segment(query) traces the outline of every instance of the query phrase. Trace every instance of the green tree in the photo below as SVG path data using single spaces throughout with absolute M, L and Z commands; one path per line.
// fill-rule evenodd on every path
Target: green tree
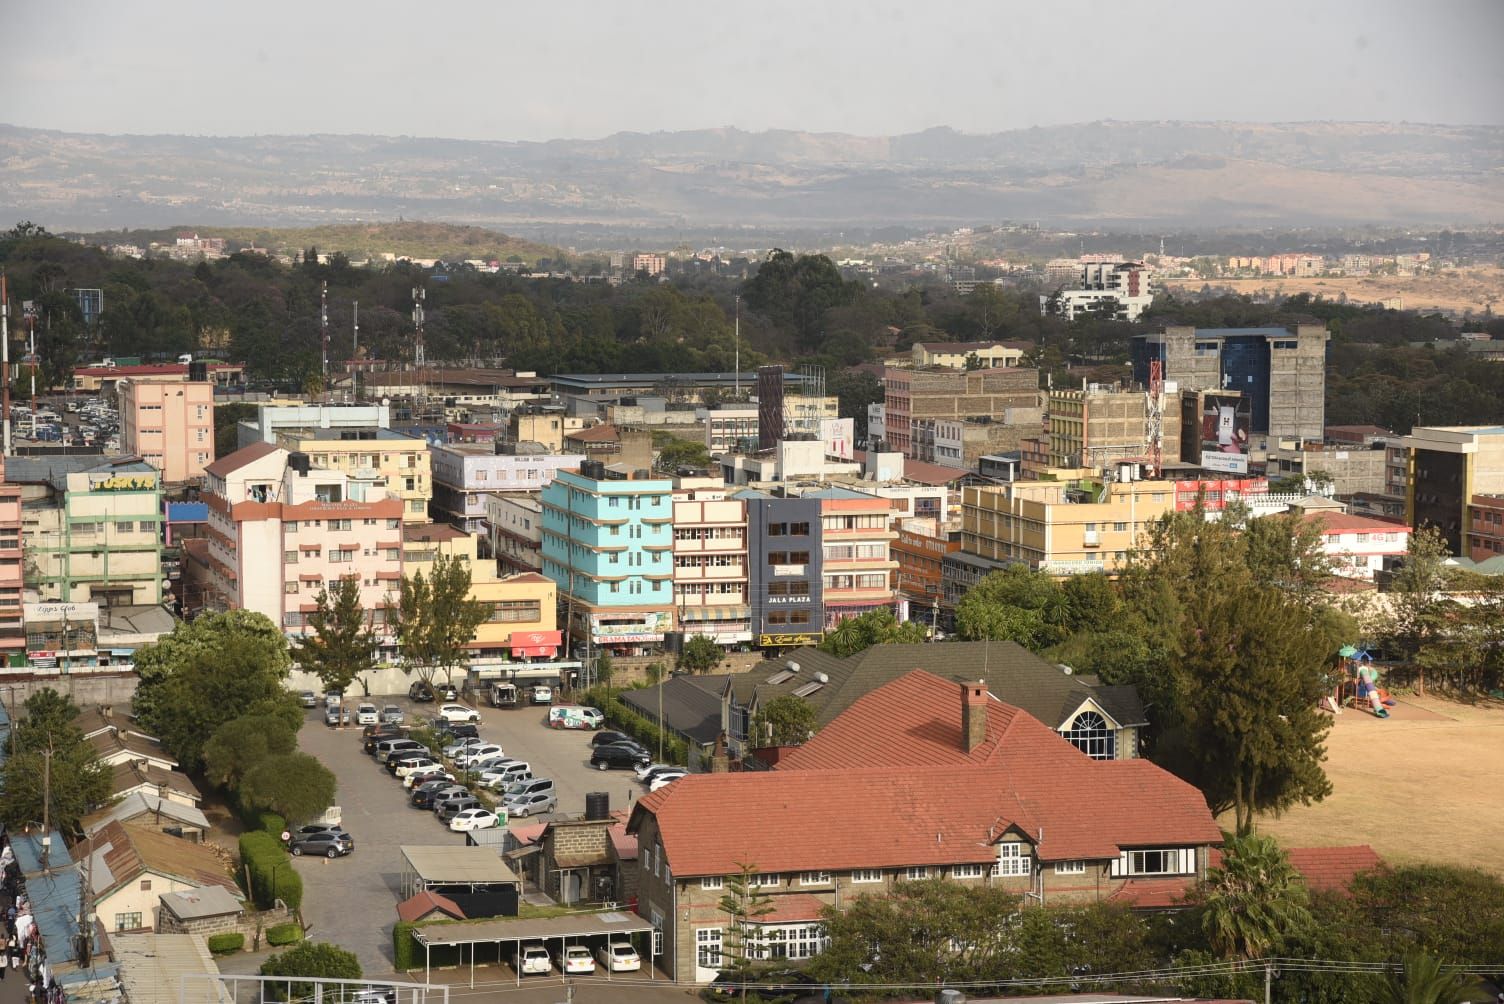
M 329 943 L 304 941 L 292 948 L 268 958 L 260 967 L 260 974 L 266 976 L 358 980 L 364 976 L 356 954 Z M 315 983 L 294 981 L 289 984 L 273 985 L 273 993 L 290 995 L 280 999 L 313 1000 L 315 989 Z
M 1090 573 L 1070 576 L 1065 582 L 1062 588 L 1064 594 L 1066 622 L 1071 632 L 1099 632 L 1111 629 L 1117 623 L 1120 604 L 1116 591 L 1105 573 Z
M 215 459 L 223 458 L 239 449 L 238 440 L 238 422 L 255 419 L 258 407 L 254 404 L 241 402 L 231 402 L 224 404 L 217 404 L 214 410 L 215 436 Z
M 689 638 L 678 655 L 677 662 L 678 667 L 693 673 L 704 673 L 718 665 L 724 657 L 724 650 L 710 637 L 698 634 Z
M 855 617 L 843 617 L 835 628 L 826 634 L 818 646 L 821 651 L 844 658 L 879 644 L 902 643 L 919 643 L 927 640 L 928 632 L 927 626 L 919 622 L 898 622 L 893 613 L 886 609 L 868 611 Z
M 1394 577 L 1391 596 L 1394 619 L 1393 639 L 1409 659 L 1418 663 L 1422 650 L 1443 634 L 1448 604 L 1445 592 L 1447 582 L 1445 561 L 1450 555 L 1450 550 L 1440 530 L 1428 524 L 1411 533 L 1407 555 Z M 1424 675 L 1419 686 L 1424 691 Z
M 1149 944 L 1147 927 L 1127 908 L 1106 902 L 1087 905 L 1021 909 L 1008 927 L 995 964 L 975 974 L 984 979 L 1005 976 L 1022 979 L 1070 976 L 1079 990 L 1092 989 L 1092 975 L 1140 971 L 1151 968 L 1155 960 Z M 1050 985 L 1042 983 L 1033 989 L 1040 993 L 1051 993 Z M 1098 990 L 1116 989 L 1112 985 L 1104 984 Z
M 233 790 L 239 788 L 241 780 L 249 770 L 269 757 L 291 753 L 297 748 L 297 735 L 282 716 L 274 715 L 248 715 L 225 722 L 211 735 L 204 747 L 205 775 L 210 781 Z
M 847 902 L 842 909 L 826 908 L 824 920 L 829 946 L 809 964 L 811 973 L 826 983 L 849 982 L 856 988 L 866 985 L 923 985 L 934 987 L 999 975 L 1013 947 L 1004 919 L 1018 917 L 1018 897 L 996 886 L 974 887 L 944 879 L 899 882 L 887 895 L 861 895 Z
M 70 699 L 47 687 L 23 701 L 24 719 L 13 724 L 13 751 L 0 769 L 0 783 L 5 795 L 0 801 L 0 818 L 12 829 L 45 822 L 67 834 L 77 833 L 79 818 L 110 798 L 110 771 L 102 764 L 75 721 L 80 712 Z
M 1249 960 L 1276 953 L 1285 937 L 1305 930 L 1312 924 L 1305 882 L 1272 837 L 1250 834 L 1233 838 L 1225 845 L 1221 866 L 1210 869 L 1199 893 L 1201 925 L 1213 950 L 1225 958 Z
M 248 769 L 242 778 L 239 791 L 242 805 L 249 809 L 268 809 L 280 815 L 290 824 L 300 823 L 320 815 L 333 803 L 337 786 L 335 775 L 309 753 L 291 752 L 268 756 Z
M 681 467 L 687 467 L 701 469 L 708 468 L 711 463 L 709 452 L 703 443 L 674 438 L 659 448 L 657 465 L 660 470 L 674 471 Z
M 1379 1004 L 1466 1004 L 1487 994 L 1477 982 L 1461 972 L 1444 969 L 1440 960 L 1421 951 L 1413 951 L 1405 954 L 1398 968 L 1387 973 L 1385 981 L 1378 998 Z
M 1324 529 L 1320 519 L 1307 520 L 1286 512 L 1248 520 L 1243 532 L 1249 570 L 1255 582 L 1281 590 L 1306 603 L 1315 603 L 1325 584 L 1336 573 L 1324 548 Z
M 750 733 L 759 745 L 782 746 L 798 745 L 807 741 L 816 731 L 817 721 L 813 707 L 802 698 L 788 693 L 774 698 L 758 710 L 750 724 Z
M 193 621 L 178 624 L 170 634 L 136 652 L 135 663 L 139 681 L 133 702 L 142 729 L 159 738 L 189 771 L 202 766 L 204 746 L 217 729 L 227 721 L 248 714 L 274 714 L 296 729 L 304 718 L 295 696 L 284 687 L 290 667 L 285 638 L 280 629 L 262 614 L 243 610 L 203 615 Z
M 1332 790 L 1321 766 L 1326 753 L 1322 742 L 1331 722 L 1318 711 L 1318 700 L 1326 692 L 1325 665 L 1338 643 L 1326 634 L 1314 612 L 1273 589 L 1246 584 L 1204 593 L 1190 600 L 1171 667 L 1174 688 L 1181 696 L 1176 721 L 1156 754 L 1163 763 L 1200 788 L 1215 811 L 1234 809 L 1237 834 L 1250 834 L 1257 811 L 1279 812 L 1293 804 L 1320 800 Z
M 756 929 L 762 919 L 773 911 L 772 899 L 761 891 L 754 881 L 759 871 L 753 864 L 739 863 L 737 873 L 726 880 L 724 893 L 720 902 L 720 908 L 730 921 L 723 942 L 722 970 L 731 973 L 736 981 L 744 983 L 748 980 L 759 953 L 755 943 Z M 742 987 L 741 997 L 746 1000 L 746 986 Z
M 360 579 L 354 575 L 339 578 L 331 593 L 328 589 L 321 590 L 316 601 L 316 609 L 308 614 L 306 633 L 292 643 L 291 658 L 299 667 L 318 676 L 327 690 L 345 691 L 353 682 L 360 681 L 363 694 L 369 695 L 368 681 L 361 675 L 373 667 L 378 643 L 360 596 Z
M 1359 874 L 1350 885 L 1352 908 L 1371 938 L 1391 957 L 1416 949 L 1441 957 L 1474 961 L 1496 959 L 1499 946 L 1504 945 L 1504 878 L 1477 869 L 1435 864 L 1392 866 Z
M 1012 640 L 1033 651 L 1040 651 L 1063 640 L 1066 635 L 1069 613 L 1066 595 L 1060 585 L 1046 573 L 1018 564 L 988 574 L 969 590 L 957 606 L 956 623 L 960 637 L 969 640 Z
M 813 349 L 820 343 L 825 312 L 832 307 L 851 302 L 859 296 L 861 285 L 844 281 L 832 260 L 823 254 L 797 256 L 780 249 L 774 249 L 760 266 L 756 274 L 743 285 L 742 295 L 745 305 L 784 330 L 793 333 L 802 347 Z
M 389 623 L 393 621 L 404 672 L 417 674 L 424 683 L 430 685 L 441 671 L 446 681 L 451 683 L 453 670 L 466 663 L 469 655 L 468 645 L 474 640 L 476 629 L 492 615 L 490 604 L 470 598 L 471 573 L 465 559 L 438 554 L 426 578 L 420 570 L 403 578 L 396 607 L 389 609 Z

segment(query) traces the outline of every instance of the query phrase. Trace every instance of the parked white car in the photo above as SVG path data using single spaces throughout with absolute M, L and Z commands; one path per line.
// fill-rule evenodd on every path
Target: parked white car
M 677 765 L 653 762 L 643 766 L 635 771 L 638 780 L 644 783 L 649 783 L 656 774 L 668 771 L 674 771 L 683 770 Z
M 596 966 L 587 947 L 576 945 L 564 949 L 561 959 L 561 967 L 566 974 L 590 974 L 594 973 Z
M 499 817 L 494 813 L 485 809 L 472 808 L 461 810 L 449 823 L 449 827 L 452 831 L 459 832 L 482 829 L 499 825 Z
M 399 762 L 394 772 L 395 776 L 400 779 L 404 779 L 416 772 L 443 766 L 430 756 L 420 756 L 411 759 L 407 759 Z
M 649 786 L 650 793 L 655 792 L 681 778 L 686 776 L 686 772 L 663 772 L 656 776 Z
M 611 972 L 637 971 L 641 969 L 641 959 L 630 943 L 623 941 L 612 941 L 596 950 L 601 963 Z
M 535 943 L 521 947 L 517 957 L 517 970 L 521 975 L 536 974 L 549 974 L 552 969 L 551 959 L 543 945 Z
M 366 703 L 362 703 L 358 705 L 356 717 L 356 723 L 362 726 L 379 724 L 379 714 L 378 710 L 374 704 Z
M 479 722 L 481 717 L 478 711 L 462 704 L 444 704 L 437 710 L 436 715 L 445 721 L 453 723 L 460 722 Z
M 483 743 L 467 747 L 452 758 L 457 766 L 464 768 L 488 758 L 492 758 L 502 755 L 504 751 L 501 745 L 493 743 Z
M 553 699 L 553 692 L 551 686 L 539 684 L 532 687 L 531 694 L 531 700 L 534 705 L 544 705 L 551 704 Z

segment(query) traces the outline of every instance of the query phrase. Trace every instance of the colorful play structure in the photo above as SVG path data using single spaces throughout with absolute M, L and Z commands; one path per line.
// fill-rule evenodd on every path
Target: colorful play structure
M 1339 650 L 1335 675 L 1331 678 L 1334 686 L 1332 695 L 1322 701 L 1323 707 L 1339 715 L 1343 706 L 1359 707 L 1382 719 L 1390 717 L 1388 709 L 1397 703 L 1379 684 L 1380 673 L 1368 651 L 1349 645 Z

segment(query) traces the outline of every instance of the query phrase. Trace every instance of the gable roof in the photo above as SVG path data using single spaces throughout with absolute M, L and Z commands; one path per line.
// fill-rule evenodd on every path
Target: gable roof
M 617 694 L 624 704 L 641 714 L 657 718 L 659 707 L 659 692 L 661 688 L 663 720 L 668 727 L 703 745 L 714 743 L 721 732 L 722 706 L 719 693 L 729 676 L 691 678 L 676 675 L 653 687 L 623 690 Z
M 401 922 L 413 923 L 435 912 L 440 912 L 453 919 L 460 920 L 466 919 L 465 914 L 455 902 L 444 895 L 425 889 L 397 905 L 397 911 Z
M 1094 700 L 1120 727 L 1146 724 L 1143 705 L 1132 686 L 1100 687 L 1090 679 L 1069 674 L 1011 641 L 998 642 L 957 642 L 878 645 L 843 660 L 812 648 L 799 649 L 781 659 L 765 661 L 747 673 L 737 675 L 730 684 L 736 701 L 747 706 L 802 689 L 817 680 L 815 673 L 825 673 L 828 682 L 805 697 L 815 710 L 818 724 L 823 727 L 865 695 L 917 668 L 949 680 L 983 680 L 998 699 L 1020 708 L 1047 725 L 1059 728 L 1088 699 Z M 789 662 L 799 664 L 800 671 L 777 685 L 766 682 L 786 669 Z
M 150 822 L 155 826 L 158 820 L 169 823 L 179 823 L 203 830 L 210 828 L 207 818 L 200 809 L 139 791 L 131 791 L 115 803 L 84 816 L 80 821 L 80 827 L 85 834 L 91 834 L 112 822 L 132 824 L 140 817 L 150 814 L 153 818 Z
M 1106 860 L 1131 847 L 1198 846 L 1221 843 L 1222 835 L 1199 790 L 1145 760 L 1096 761 L 1060 748 L 1001 765 L 899 767 L 693 774 L 638 801 L 628 829 L 638 834 L 649 815 L 654 818 L 666 858 L 677 875 L 732 875 L 744 861 L 766 873 L 987 863 L 997 859 L 996 844 L 1015 831 L 1034 845 L 1040 860 Z
M 157 788 L 165 787 L 193 798 L 196 804 L 202 797 L 202 793 L 186 775 L 176 770 L 164 770 L 148 764 L 143 766 L 133 760 L 112 766 L 111 793 L 117 796 L 133 791 L 143 785 L 151 785 Z
M 565 433 L 564 437 L 565 441 L 573 441 L 586 443 L 597 442 L 601 443 L 610 442 L 617 442 L 621 439 L 615 424 L 604 423 Z
M 1302 522 L 1318 524 L 1325 533 L 1338 533 L 1346 531 L 1371 532 L 1398 532 L 1408 535 L 1411 531 L 1411 527 L 1402 521 L 1390 520 L 1336 511 L 1322 511 L 1309 513 L 1301 517 Z
M 247 465 L 263 458 L 281 449 L 277 444 L 263 441 L 258 441 L 217 460 L 204 468 L 207 475 L 221 478 Z
M 79 843 L 74 849 L 75 857 L 81 861 L 86 854 L 91 857 L 91 882 L 95 896 L 103 897 L 148 873 L 168 876 L 198 887 L 218 885 L 237 895 L 237 887 L 227 874 L 223 860 L 208 846 L 138 827 L 127 827 L 117 821 L 109 823 Z
M 178 767 L 177 761 L 156 742 L 143 735 L 112 725 L 91 735 L 85 740 L 90 744 L 101 761 L 142 760 L 154 761 L 168 765 L 168 769 Z

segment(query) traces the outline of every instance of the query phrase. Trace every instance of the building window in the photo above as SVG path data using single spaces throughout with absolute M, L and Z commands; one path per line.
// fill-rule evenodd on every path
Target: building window
M 299 592 L 299 582 L 295 580 L 285 582 L 284 591 L 287 594 L 295 594 Z
M 963 864 L 950 867 L 950 874 L 952 878 L 956 878 L 969 879 L 982 877 L 984 870 L 983 864 Z
M 296 564 L 299 560 L 299 552 L 295 550 L 284 551 L 284 561 L 288 564 Z
M 760 873 L 752 876 L 751 885 L 754 887 L 776 887 L 782 884 L 782 875 L 778 873 L 770 873 L 762 874 Z
M 115 931 L 130 931 L 140 929 L 142 925 L 142 912 L 131 912 L 129 913 L 116 913 L 115 918 Z
M 142 879 L 140 882 L 140 891 L 150 891 L 152 887 L 152 879 Z
M 913 881 L 922 880 L 929 878 L 929 868 L 926 866 L 907 867 L 904 871 L 904 879 Z
M 1125 852 L 1113 870 L 1114 874 L 1123 874 L 1123 865 L 1126 858 L 1126 874 L 1134 876 L 1156 876 L 1190 874 L 1195 871 L 1195 851 L 1191 849 L 1171 848 L 1167 849 L 1140 850 Z
M 827 871 L 815 871 L 801 873 L 800 880 L 800 886 L 807 886 L 828 885 L 831 881 L 831 874 Z
M 714 891 L 723 889 L 723 878 L 719 876 L 707 876 L 701 878 L 701 890 Z
M 1027 845 L 1020 842 L 1007 842 L 999 844 L 999 860 L 992 870 L 992 874 L 999 877 L 1012 876 L 1029 876 L 1032 871 L 1032 856 Z
M 1115 731 L 1111 729 L 1102 715 L 1091 711 L 1085 711 L 1077 715 L 1064 735 L 1066 739 L 1091 758 L 1102 760 L 1115 760 Z
M 794 924 L 790 925 L 764 925 L 754 928 L 749 946 L 749 954 L 760 960 L 777 959 L 801 960 L 811 958 L 823 949 L 825 941 L 823 924 Z
M 1059 861 L 1054 864 L 1054 872 L 1058 875 L 1080 875 L 1085 873 L 1086 869 L 1086 862 L 1083 860 L 1076 860 L 1072 861 Z
M 719 970 L 722 964 L 723 928 L 703 928 L 696 931 L 696 963 L 699 968 L 710 970 Z
M 874 869 L 854 870 L 851 875 L 852 884 L 878 883 L 883 881 L 883 871 Z

